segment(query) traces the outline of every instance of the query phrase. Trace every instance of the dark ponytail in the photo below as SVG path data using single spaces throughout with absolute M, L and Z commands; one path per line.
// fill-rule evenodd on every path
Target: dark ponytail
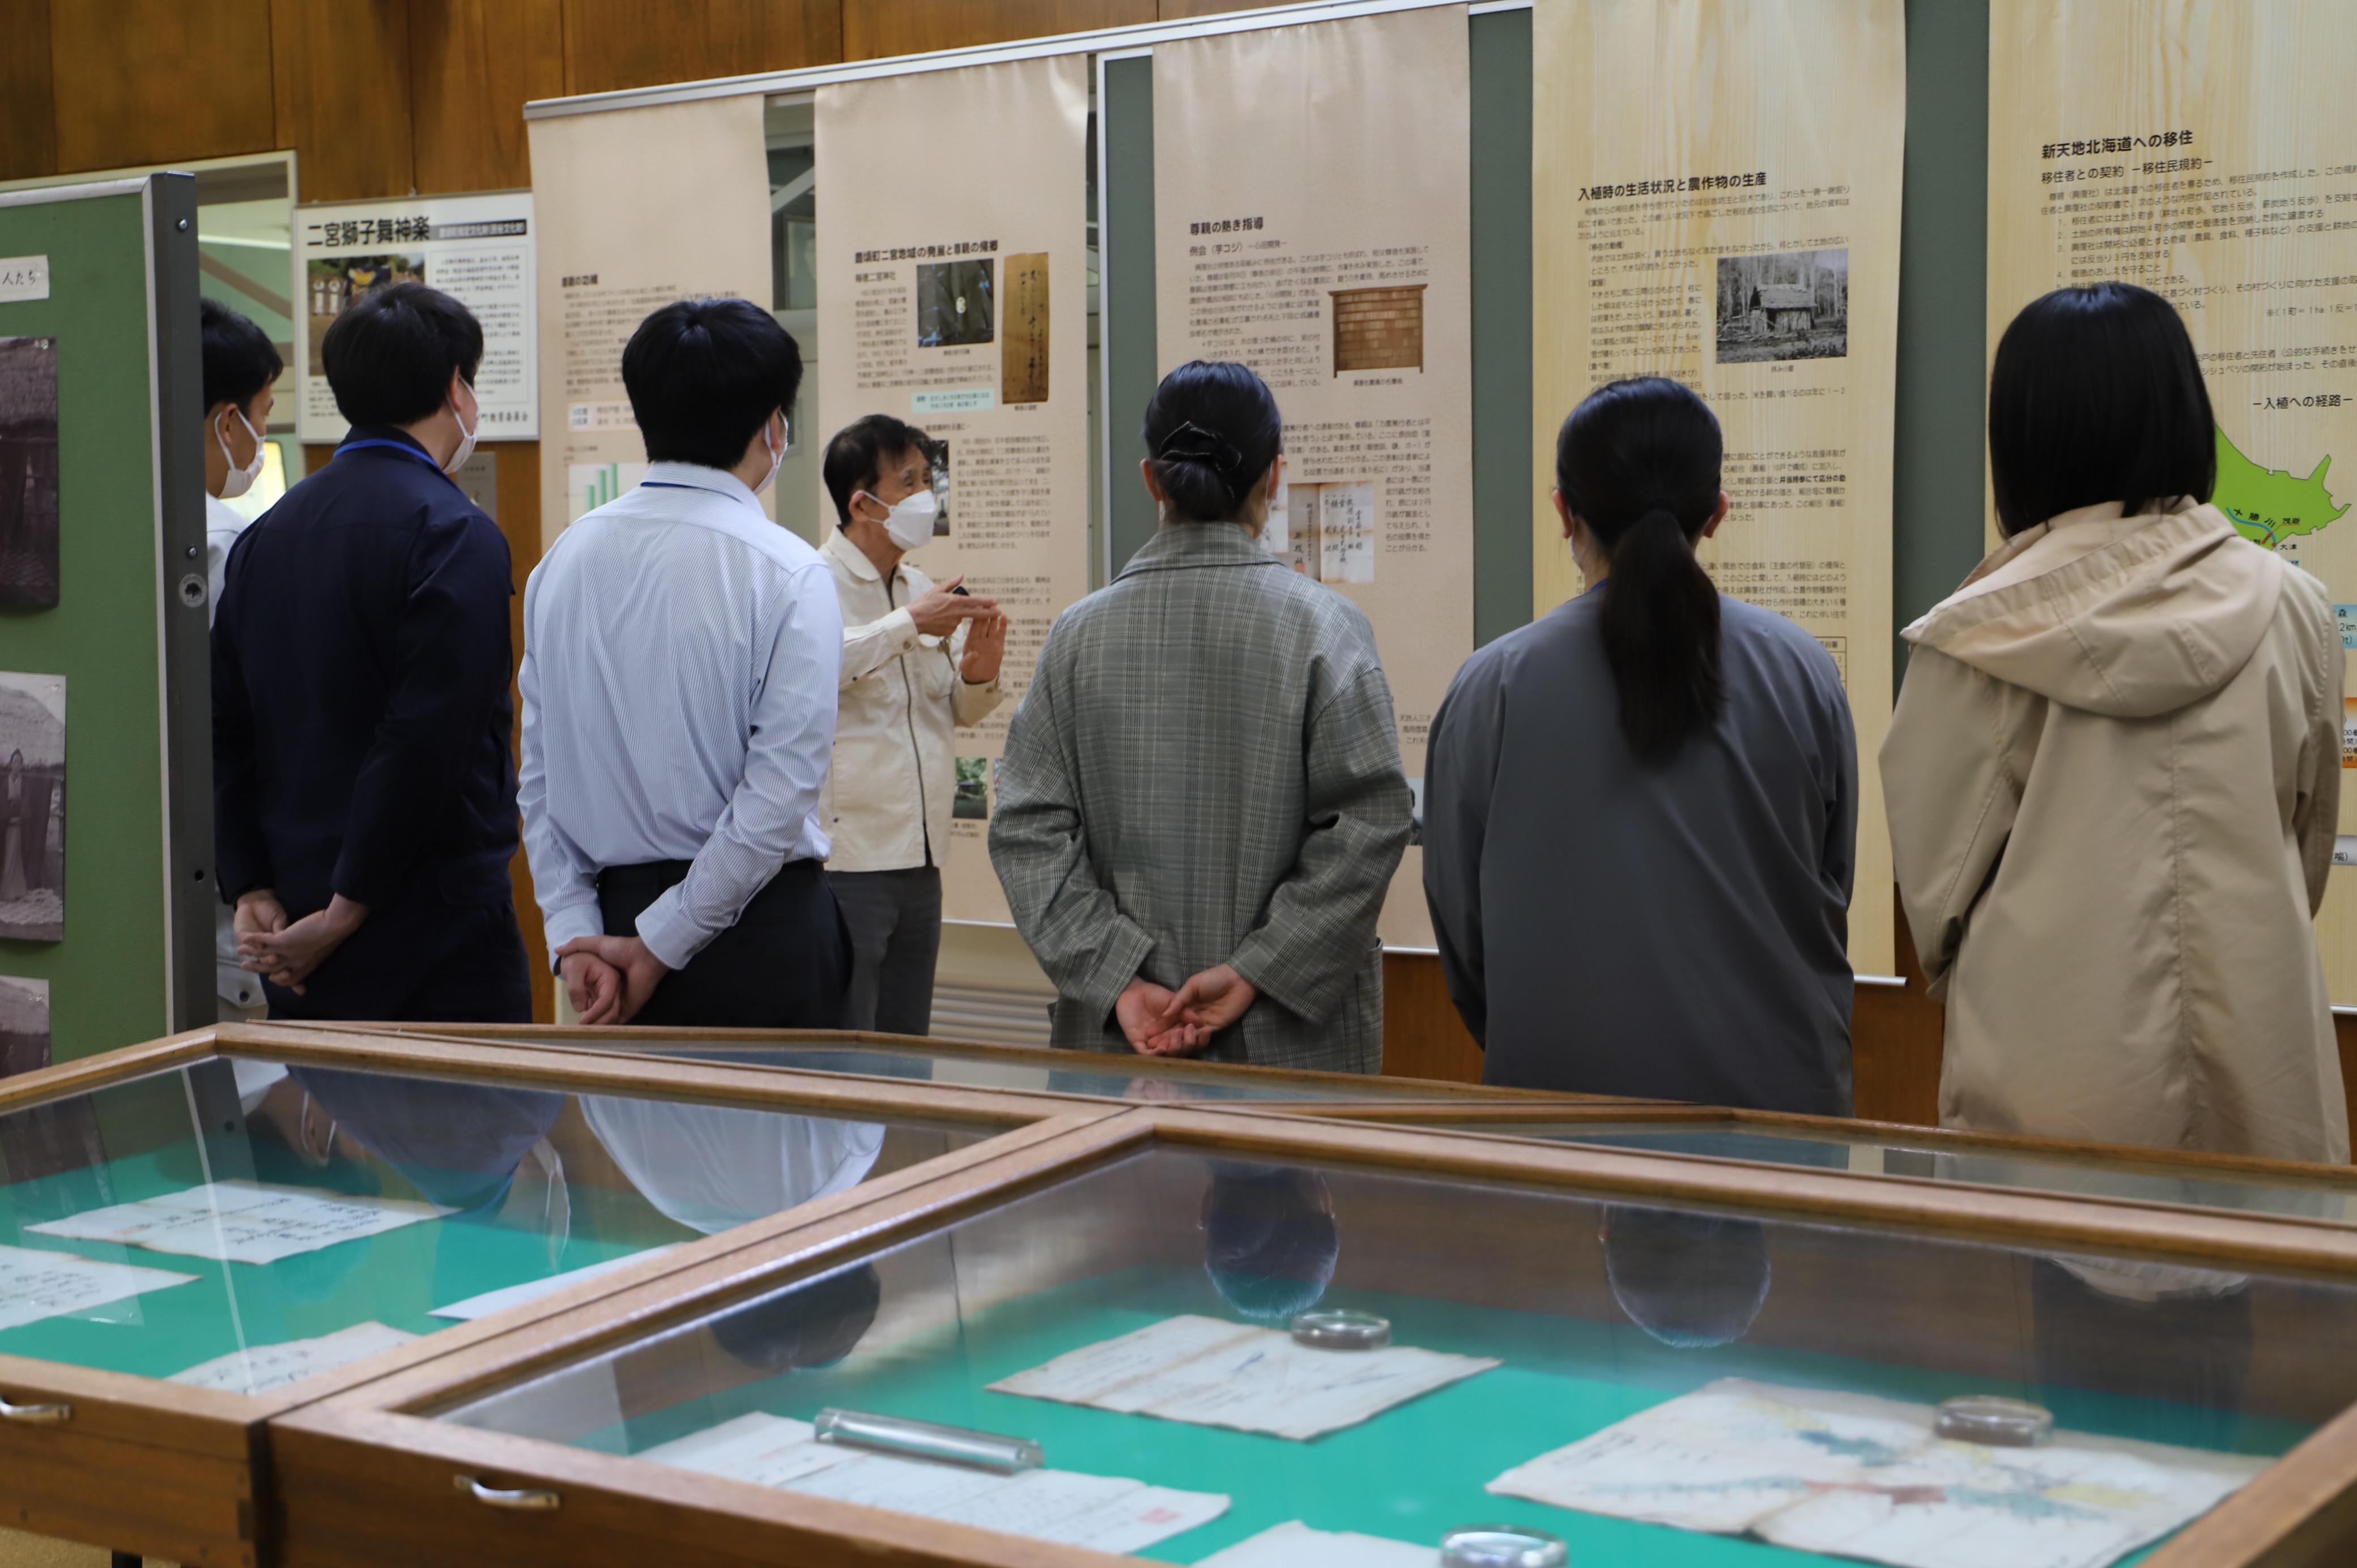
M 1182 365 L 1162 380 L 1145 413 L 1142 434 L 1157 480 L 1173 509 L 1190 521 L 1211 522 L 1234 521 L 1282 449 L 1282 420 L 1274 395 L 1257 374 L 1240 363 L 1195 361 Z
M 1718 594 L 1691 547 L 1717 508 L 1723 439 L 1716 417 L 1690 388 L 1660 377 L 1613 381 L 1593 392 L 1566 418 L 1558 435 L 1555 480 L 1570 510 L 1597 539 L 1609 561 L 1600 618 L 1601 635 L 1618 693 L 1621 730 L 1640 762 L 1665 762 L 1691 736 L 1713 725 L 1725 708 Z

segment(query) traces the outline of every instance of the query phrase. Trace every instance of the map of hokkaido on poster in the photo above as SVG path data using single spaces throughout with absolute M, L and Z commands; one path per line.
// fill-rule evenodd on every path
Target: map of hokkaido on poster
M 2357 70 L 2357 30 L 2344 0 L 1994 0 L 1991 10 L 1988 324 L 1990 349 L 2020 307 L 2053 288 L 2118 280 L 2147 286 L 2176 304 L 2200 356 L 2218 424 L 2216 503 L 2245 535 L 2320 578 L 2334 599 L 2346 648 L 2357 640 L 2357 119 L 2330 108 Z M 2357 873 L 2339 855 L 2317 929 L 2333 1003 L 2357 1005 Z M 2357 833 L 2357 794 L 2344 781 L 2339 832 Z M 2357 728 L 2344 727 L 2343 767 L 2357 765 Z

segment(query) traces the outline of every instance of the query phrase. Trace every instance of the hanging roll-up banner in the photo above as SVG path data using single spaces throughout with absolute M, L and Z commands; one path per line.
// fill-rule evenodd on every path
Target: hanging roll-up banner
M 822 86 L 816 99 L 819 403 L 829 429 L 807 433 L 815 444 L 865 413 L 886 413 L 910 423 L 946 448 L 947 496 L 931 541 L 909 559 L 938 584 L 963 575 L 969 593 L 994 598 L 1011 620 L 1001 676 L 1006 698 L 976 727 L 958 730 L 951 846 L 943 869 L 943 912 L 947 918 L 1006 922 L 1010 918 L 985 843 L 1005 736 L 1056 615 L 1088 591 L 1089 440 L 1086 153 L 1089 99 L 1086 58 L 1071 55 Z M 946 149 L 956 150 L 952 177 L 932 177 Z M 832 500 L 821 500 L 825 529 L 835 526 Z
M 1371 618 L 1394 703 L 1405 772 L 1420 784 L 1430 721 L 1457 668 L 1473 650 L 1469 66 L 1467 10 L 1452 5 L 1340 21 L 1225 34 L 1158 46 L 1153 57 L 1157 350 L 1162 373 L 1194 359 L 1243 361 L 1268 381 L 1286 421 L 1286 487 L 1263 536 L 1270 551 L 1358 604 Z M 1421 887 L 1420 850 L 1408 851 L 1379 925 L 1387 944 L 1428 948 L 1433 940 Z M 1116 470 L 1133 466 L 1134 436 L 1116 431 Z
M 2200 354 L 2219 429 L 2216 503 L 2246 535 L 2319 577 L 2336 601 L 2345 648 L 2357 648 L 2357 122 L 2329 108 L 2357 68 L 2357 31 L 2344 0 L 1992 0 L 1990 76 L 1988 327 L 1990 349 L 2020 307 L 2053 288 L 2116 279 L 2150 288 L 2175 302 Z M 2317 929 L 2332 1002 L 2357 1005 L 2357 778 L 2343 774 L 2338 854 Z M 2341 748 L 2344 768 L 2357 768 L 2357 703 Z
M 551 542 L 570 521 L 634 487 L 646 470 L 644 448 L 620 377 L 621 349 L 646 315 L 679 298 L 730 296 L 768 306 L 772 289 L 769 180 L 759 93 L 685 103 L 534 120 L 528 124 L 539 232 L 536 254 L 544 542 Z
M 1902 0 L 1538 0 L 1534 16 L 1534 613 L 1543 615 L 1583 586 L 1549 500 L 1556 427 L 1593 387 L 1623 377 L 1661 374 L 1691 385 L 1712 405 L 1723 427 L 1729 518 L 1697 553 L 1723 592 L 1784 615 L 1824 642 L 1841 670 L 1857 731 L 1861 786 L 1857 863 L 1849 926 L 1851 960 L 1862 974 L 1894 973 L 1892 871 L 1876 757 L 1892 708 L 1891 484 L 1905 70 Z

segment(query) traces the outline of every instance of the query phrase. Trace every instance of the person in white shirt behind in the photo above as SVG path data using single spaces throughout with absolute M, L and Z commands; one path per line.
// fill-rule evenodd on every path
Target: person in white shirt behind
M 274 383 L 285 364 L 264 332 L 246 317 L 208 297 L 199 301 L 204 404 L 209 628 L 221 597 L 228 553 L 249 521 L 225 503 L 247 494 L 263 470 L 265 456 L 263 432 L 274 402 Z M 225 1022 L 260 1019 L 266 1006 L 260 976 L 242 969 L 231 905 L 217 908 L 217 984 L 219 1017 Z
M 849 972 L 849 944 L 822 867 L 831 847 L 817 813 L 834 734 L 843 636 L 834 584 L 816 550 L 765 516 L 757 494 L 774 479 L 803 368 L 796 343 L 768 313 L 740 299 L 716 299 L 667 305 L 642 322 L 622 353 L 622 376 L 651 464 L 638 489 L 572 523 L 532 574 L 526 588 L 520 800 L 531 870 L 558 972 L 583 1024 L 839 1027 Z
M 954 790 L 954 729 L 975 725 L 998 705 L 1007 622 L 992 599 L 965 594 L 962 577 L 938 586 L 905 557 L 934 537 L 936 448 L 922 431 L 881 413 L 857 420 L 831 438 L 822 471 L 840 524 L 821 550 L 833 573 L 845 623 L 839 728 L 821 816 L 834 846 L 827 871 L 853 943 L 850 1026 L 903 1035 L 928 1034 L 942 918 L 941 867 L 947 855 Z

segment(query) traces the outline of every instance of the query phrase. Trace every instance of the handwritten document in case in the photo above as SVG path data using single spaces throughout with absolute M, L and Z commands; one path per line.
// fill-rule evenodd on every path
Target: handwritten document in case
M 69 1239 L 111 1242 L 219 1262 L 265 1264 L 437 1218 L 456 1210 L 409 1200 L 341 1195 L 322 1190 L 232 1180 L 217 1182 L 27 1227 L 28 1231 Z
M 168 1381 L 252 1395 L 263 1394 L 350 1364 L 377 1352 L 415 1341 L 420 1336 L 368 1320 L 325 1336 L 234 1351 L 175 1373 Z
M 1299 1345 L 1286 1333 L 1187 1314 L 1064 1355 L 1039 1367 L 988 1386 L 994 1391 L 1302 1440 L 1360 1423 L 1389 1408 L 1500 1365 L 1498 1361 L 1395 1346 L 1372 1351 L 1321 1349 Z
M 91 1260 L 72 1253 L 0 1245 L 0 1331 L 46 1319 L 91 1310 L 125 1298 L 193 1282 L 198 1276 Z
M 1225 1495 L 1178 1491 L 1127 1479 L 1039 1468 L 1006 1477 L 963 1466 L 877 1454 L 816 1441 L 810 1423 L 757 1412 L 641 1452 L 637 1457 L 773 1487 L 1113 1553 L 1138 1552 L 1224 1514 L 1231 1501 Z
M 2040 1448 L 1996 1448 L 1935 1438 L 1932 1406 L 1724 1378 L 1506 1472 L 1488 1490 L 1559 1507 L 1714 1533 L 1747 1533 L 1779 1546 L 1914 1568 L 2099 1568 L 2198 1518 L 2264 1468 L 2269 1460 L 2058 1431 Z

